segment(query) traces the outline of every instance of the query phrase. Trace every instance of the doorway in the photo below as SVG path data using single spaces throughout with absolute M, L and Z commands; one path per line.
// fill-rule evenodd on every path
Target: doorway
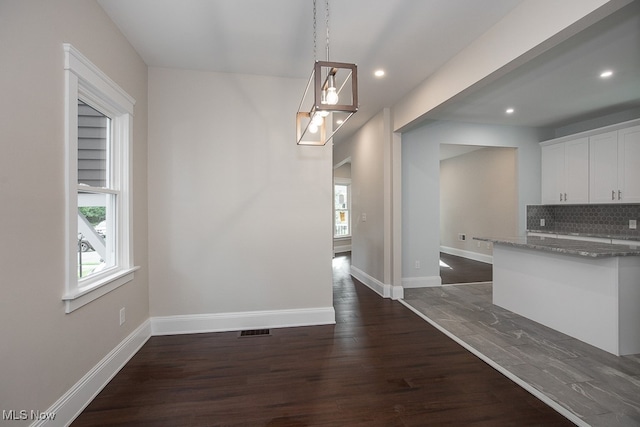
M 442 284 L 469 283 L 491 281 L 492 247 L 485 242 L 474 240 L 473 237 L 516 236 L 517 232 L 518 207 L 517 202 L 516 148 L 441 144 L 440 158 L 440 273 Z
M 334 258 L 336 254 L 350 252 L 352 245 L 352 235 L 351 182 L 351 163 L 349 158 L 335 167 L 333 173 L 334 188 L 333 207 L 334 212 L 333 221 L 333 250 Z

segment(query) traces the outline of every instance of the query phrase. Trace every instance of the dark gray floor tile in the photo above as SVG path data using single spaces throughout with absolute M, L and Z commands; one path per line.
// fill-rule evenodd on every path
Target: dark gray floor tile
M 640 426 L 640 355 L 618 357 L 492 304 L 490 284 L 472 284 L 405 290 L 405 302 L 494 362 L 506 369 L 580 417 L 593 426 Z

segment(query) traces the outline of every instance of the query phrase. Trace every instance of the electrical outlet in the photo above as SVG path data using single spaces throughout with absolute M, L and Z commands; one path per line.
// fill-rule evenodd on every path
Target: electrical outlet
M 120 309 L 119 316 L 120 325 L 123 325 L 125 322 L 125 309 L 124 307 Z
M 466 235 L 463 233 L 459 233 L 458 235 L 458 239 L 461 241 L 465 241 L 466 239 Z
M 366 222 L 367 221 L 367 217 L 366 213 L 362 213 L 361 219 L 362 217 L 362 222 Z
M 546 219 L 542 218 L 540 220 L 540 226 L 544 227 L 545 225 L 545 220 Z
M 629 222 L 629 228 L 632 229 L 637 229 L 637 220 L 633 219 L 630 219 Z
M 415 269 L 419 269 L 421 268 L 420 266 L 420 262 L 421 261 L 417 260 L 415 262 Z

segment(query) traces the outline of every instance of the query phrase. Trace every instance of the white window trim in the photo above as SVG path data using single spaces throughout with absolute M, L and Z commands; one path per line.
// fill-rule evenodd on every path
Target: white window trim
M 133 109 L 136 101 L 70 44 L 64 43 L 65 94 L 65 113 L 66 173 L 65 177 L 66 189 L 65 221 L 66 225 L 65 242 L 66 263 L 65 272 L 65 292 L 62 299 L 65 303 L 65 312 L 69 313 L 83 306 L 132 280 L 138 267 L 134 266 L 132 249 L 133 245 L 131 221 L 132 214 L 131 197 L 131 161 L 132 155 Z M 116 171 L 117 185 L 120 191 L 117 217 L 119 221 L 116 239 L 117 251 L 116 266 L 79 283 L 77 275 L 77 200 L 78 184 L 77 180 L 78 108 L 78 99 L 82 99 L 113 114 L 115 134 L 120 142 L 118 150 L 116 163 L 122 166 L 122 170 Z
M 343 240 L 347 240 L 352 238 L 352 218 L 351 201 L 352 197 L 351 192 L 351 178 L 346 178 L 334 177 L 334 198 L 333 196 L 334 203 L 333 210 L 334 232 L 335 234 L 335 210 L 336 212 L 335 203 L 335 185 L 344 185 L 348 186 L 348 192 L 347 209 L 349 213 L 349 234 L 342 236 L 335 236 L 333 237 L 335 241 Z

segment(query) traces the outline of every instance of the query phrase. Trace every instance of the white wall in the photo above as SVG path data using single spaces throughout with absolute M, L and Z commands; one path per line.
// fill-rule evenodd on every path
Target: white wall
M 294 115 L 306 82 L 302 80 L 156 68 L 149 69 L 149 202 L 151 310 L 152 317 L 204 315 L 323 308 L 331 312 L 327 322 L 333 321 L 332 294 L 332 147 L 302 147 L 295 144 Z M 203 329 L 216 329 L 218 325 L 213 318 Z
M 440 145 L 439 141 L 430 139 L 426 128 L 420 128 L 402 135 L 402 281 L 404 287 L 415 287 L 440 284 L 438 261 L 439 263 L 440 240 L 439 233 L 440 215 L 439 202 L 440 198 L 439 165 Z
M 518 214 L 517 195 L 517 174 L 516 167 L 517 153 L 515 148 L 487 147 L 461 155 L 440 161 L 440 235 L 442 251 L 449 253 L 487 262 L 491 261 L 492 249 L 483 242 L 473 240 L 473 237 L 504 236 L 514 236 L 518 234 L 517 225 Z M 460 233 L 467 235 L 465 241 L 459 238 Z
M 454 144 L 496 147 L 512 147 L 517 149 L 518 233 L 523 233 L 526 229 L 526 205 L 540 203 L 540 150 L 539 141 L 543 139 L 542 131 L 530 128 L 524 128 L 482 125 L 453 122 L 432 122 L 402 135 L 402 186 L 403 190 L 402 219 L 403 224 L 402 245 L 403 261 L 402 268 L 403 282 L 406 287 L 439 285 L 439 269 L 438 265 L 440 241 L 439 225 L 440 221 L 440 190 L 439 157 L 440 144 Z M 415 261 L 420 262 L 420 268 L 416 268 Z
M 337 145 L 334 150 L 334 164 L 338 164 L 347 158 L 351 158 L 352 200 L 352 270 L 360 271 L 380 285 L 385 284 L 384 239 L 385 220 L 384 203 L 384 156 L 385 134 L 385 114 L 379 113 L 362 127 L 355 135 L 348 140 Z M 367 216 L 363 221 L 363 214 Z
M 0 94 L 0 301 L 0 410 L 46 410 L 126 337 L 148 319 L 147 216 L 147 67 L 96 2 L 81 0 L 36 1 L 30 0 L 5 0 L 0 3 Z M 63 42 L 71 43 L 135 99 L 133 141 L 133 219 L 135 264 L 141 266 L 133 281 L 105 295 L 76 311 L 66 315 L 61 297 L 64 292 L 64 242 L 65 172 Z M 126 322 L 119 327 L 119 309 L 126 307 Z M 29 421 L 13 421 L 11 425 L 23 425 Z

